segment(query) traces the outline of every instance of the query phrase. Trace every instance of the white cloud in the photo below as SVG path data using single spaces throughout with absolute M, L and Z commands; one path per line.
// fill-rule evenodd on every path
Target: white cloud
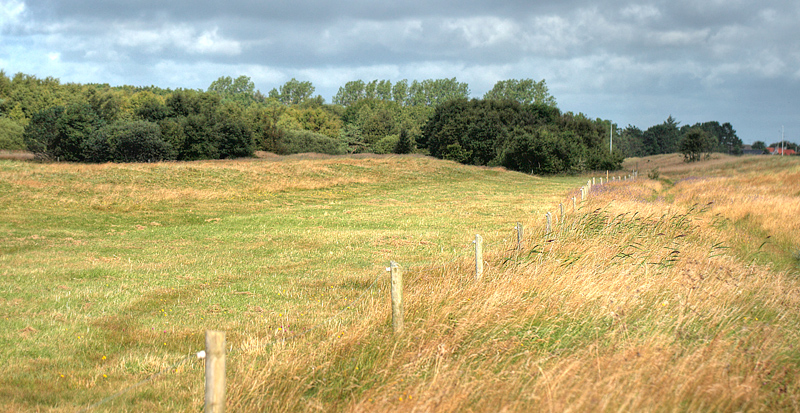
M 515 42 L 519 29 L 517 24 L 513 21 L 509 19 L 502 19 L 495 17 L 473 17 L 450 20 L 446 20 L 443 24 L 445 30 L 457 32 L 469 43 L 470 47 L 482 47 L 491 46 L 501 43 Z
M 238 41 L 222 38 L 218 33 L 218 29 L 216 28 L 209 31 L 205 31 L 198 37 L 187 44 L 187 48 L 191 51 L 202 54 L 213 54 L 236 55 L 240 54 L 242 51 L 241 45 Z
M 141 29 L 137 28 L 127 29 L 120 29 L 115 36 L 116 43 L 122 46 L 141 49 L 151 53 L 158 53 L 174 47 L 196 54 L 211 54 L 235 56 L 241 54 L 242 48 L 240 41 L 227 39 L 221 36 L 218 28 L 204 31 L 200 33 L 193 27 L 186 25 L 176 25 L 152 29 Z
M 701 30 L 686 30 L 682 31 L 678 30 L 674 30 L 661 32 L 655 32 L 649 37 L 656 43 L 663 46 L 701 46 L 705 44 L 708 39 L 710 33 L 710 29 L 703 29 Z
M 20 0 L 2 0 L 0 3 L 0 29 L 6 26 L 11 26 L 19 22 L 23 14 L 26 10 L 25 3 Z
M 661 13 L 659 9 L 652 5 L 645 5 L 633 4 L 629 5 L 620 11 L 620 13 L 623 17 L 634 20 L 639 21 L 649 20 L 655 18 L 660 17 Z

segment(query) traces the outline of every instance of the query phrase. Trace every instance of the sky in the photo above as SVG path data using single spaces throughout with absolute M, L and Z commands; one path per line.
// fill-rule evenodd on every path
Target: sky
M 21 72 L 43 78 L 51 76 L 66 82 L 204 89 L 220 76 L 248 76 L 264 94 L 293 78 L 311 82 L 327 102 L 348 81 L 456 78 L 469 84 L 472 97 L 481 98 L 497 81 L 509 79 L 545 80 L 560 109 L 645 129 L 673 117 L 682 125 L 708 121 L 730 122 L 745 143 L 761 140 L 769 144 L 780 140 L 782 126 L 787 140 L 800 143 L 800 0 L 680 0 L 648 1 L 636 0 L 488 1 L 466 0 L 357 0 L 353 1 L 287 0 L 135 0 L 0 0 L 0 66 L 9 76 Z

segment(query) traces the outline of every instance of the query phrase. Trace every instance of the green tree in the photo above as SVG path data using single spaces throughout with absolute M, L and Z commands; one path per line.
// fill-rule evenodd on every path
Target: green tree
M 388 101 L 392 100 L 392 85 L 391 81 L 387 80 L 382 80 L 377 83 L 375 92 L 376 94 L 376 98 L 382 100 Z
M 637 127 L 629 124 L 625 129 L 617 132 L 613 139 L 614 150 L 620 152 L 625 157 L 640 157 L 645 156 L 643 145 L 643 131 Z
M 54 143 L 59 133 L 59 129 L 57 123 L 65 109 L 63 106 L 54 106 L 43 110 L 34 114 L 25 128 L 23 134 L 23 139 L 26 147 L 39 159 L 55 159 L 54 148 Z
M 553 107 L 556 107 L 556 100 L 549 92 L 544 79 L 538 82 L 531 79 L 508 79 L 510 80 L 498 81 L 493 88 L 484 95 L 484 99 L 488 99 L 500 100 L 504 99 L 513 100 L 525 104 L 538 103 Z
M 686 125 L 680 129 L 683 134 L 694 128 L 700 128 L 716 138 L 718 142 L 718 147 L 714 149 L 716 151 L 733 155 L 740 155 L 742 152 L 743 143 L 738 137 L 731 124 L 726 122 L 722 124 L 716 121 L 708 121 L 710 122 L 698 123 L 690 127 Z
M 755 141 L 752 145 L 752 149 L 754 150 L 758 150 L 765 151 L 767 147 L 764 141 Z
M 244 105 L 250 105 L 256 101 L 256 92 L 254 83 L 248 76 L 242 75 L 234 79 L 228 76 L 221 77 L 211 83 L 207 90 L 207 92 L 219 95 L 223 101 L 229 100 L 237 102 Z
M 392 86 L 392 97 L 394 101 L 402 105 L 406 105 L 409 93 L 409 86 L 407 78 L 397 82 Z
M 421 82 L 414 80 L 408 88 L 408 97 L 405 103 L 411 106 L 437 106 L 445 103 L 451 100 L 468 99 L 470 91 L 468 84 L 462 82 L 458 82 L 456 78 L 446 79 L 428 79 Z
M 272 89 L 269 93 L 269 97 L 273 98 L 286 105 L 298 105 L 311 98 L 311 97 L 316 89 L 310 81 L 299 81 L 293 78 L 280 87 L 280 90 Z
M 337 94 L 333 97 L 332 102 L 337 105 L 348 106 L 353 104 L 365 97 L 365 84 L 363 80 L 359 80 L 355 81 L 350 81 L 345 84 L 345 86 L 339 88 Z
M 128 103 L 124 95 L 120 92 L 114 90 L 107 85 L 87 85 L 86 100 L 93 110 L 104 122 L 109 123 L 122 119 L 126 116 L 126 110 Z
M 679 123 L 670 115 L 664 123 L 650 127 L 643 134 L 643 144 L 645 155 L 652 155 L 678 152 L 678 145 L 681 138 L 681 133 L 678 127 Z
M 396 144 L 393 149 L 393 153 L 398 154 L 408 154 L 413 152 L 413 142 L 407 130 L 402 128 Z
M 702 157 L 708 158 L 710 154 L 716 147 L 718 143 L 716 137 L 715 137 L 701 128 L 692 128 L 686 132 L 680 142 L 680 151 L 684 156 L 684 160 L 687 162 L 694 162 L 704 158 Z
M 84 142 L 102 125 L 101 120 L 88 104 L 72 104 L 67 107 L 55 106 L 35 114 L 25 129 L 23 136 L 26 145 L 38 158 L 45 159 L 79 162 L 84 160 L 83 149 Z

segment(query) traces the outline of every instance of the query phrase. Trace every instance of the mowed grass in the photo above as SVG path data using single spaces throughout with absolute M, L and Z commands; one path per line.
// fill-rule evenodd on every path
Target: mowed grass
M 384 307 L 387 303 L 381 289 L 369 288 L 391 259 L 410 269 L 449 262 L 471 254 L 473 236 L 480 232 L 489 246 L 516 238 L 515 222 L 522 221 L 544 226 L 543 213 L 586 179 L 569 177 L 544 179 L 496 169 L 475 168 L 421 157 L 292 158 L 184 163 L 84 165 L 46 164 L 12 160 L 0 161 L 0 367 L 0 399 L 8 410 L 72 411 L 86 407 L 160 372 L 158 377 L 98 406 L 97 410 L 199 410 L 203 401 L 203 362 L 187 356 L 202 349 L 205 329 L 225 330 L 232 350 L 229 377 L 234 388 L 249 350 L 259 361 L 277 340 L 288 338 L 314 348 L 312 337 L 337 334 L 364 316 L 346 307 L 360 297 L 359 306 Z

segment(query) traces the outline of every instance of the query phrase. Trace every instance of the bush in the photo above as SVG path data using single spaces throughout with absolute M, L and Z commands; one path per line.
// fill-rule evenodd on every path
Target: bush
M 575 136 L 569 132 L 559 134 L 541 129 L 531 133 L 515 134 L 503 155 L 501 164 L 509 169 L 534 174 L 553 174 L 569 172 L 573 169 L 573 161 L 577 158 L 573 150 L 580 147 L 569 140 Z
M 394 153 L 399 154 L 407 154 L 412 153 L 414 148 L 414 144 L 412 139 L 410 135 L 406 129 L 402 129 L 399 136 L 398 140 L 393 150 Z
M 99 118 L 88 104 L 74 104 L 66 107 L 55 106 L 34 114 L 23 133 L 23 138 L 28 150 L 32 151 L 37 158 L 70 161 L 84 161 L 84 147 L 85 143 L 102 123 Z
M 172 146 L 162 138 L 159 125 L 151 122 L 141 121 L 124 121 L 114 123 L 103 127 L 97 130 L 90 139 L 87 139 L 84 145 L 84 156 L 87 161 L 94 162 L 153 162 L 174 159 L 176 154 Z
M 279 143 L 278 153 L 283 155 L 309 152 L 333 155 L 341 155 L 347 153 L 347 146 L 343 141 L 320 134 L 304 130 L 294 130 L 286 132 Z
M 11 119 L 4 117 L 0 117 L 0 150 L 24 150 L 26 147 L 23 137 L 24 127 Z
M 399 140 L 399 135 L 389 135 L 378 141 L 373 145 L 373 152 L 376 154 L 386 154 L 393 153 L 398 144 Z
M 249 157 L 253 155 L 254 151 L 254 139 L 252 130 L 241 119 L 225 119 L 215 124 L 215 131 L 218 139 L 219 155 L 220 159 L 232 158 Z

